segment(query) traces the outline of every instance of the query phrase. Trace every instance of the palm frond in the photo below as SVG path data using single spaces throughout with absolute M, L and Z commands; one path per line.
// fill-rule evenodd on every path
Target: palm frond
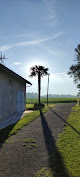
M 38 75 L 40 72 L 40 77 L 43 77 L 44 75 L 48 75 L 48 71 L 49 69 L 44 67 L 44 66 L 39 65 L 39 66 L 36 65 L 30 68 L 31 73 L 30 76 L 31 77 Z

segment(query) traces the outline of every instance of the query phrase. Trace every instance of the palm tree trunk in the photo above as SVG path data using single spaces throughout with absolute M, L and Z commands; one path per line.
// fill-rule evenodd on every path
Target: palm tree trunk
M 41 81 L 40 72 L 39 70 L 38 77 L 38 102 L 40 105 L 40 99 L 41 87 Z

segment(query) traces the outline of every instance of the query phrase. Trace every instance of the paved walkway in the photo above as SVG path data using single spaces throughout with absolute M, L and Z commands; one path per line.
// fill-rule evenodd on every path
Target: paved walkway
M 36 172 L 42 168 L 44 167 L 51 168 L 52 168 L 53 172 L 53 177 L 68 177 L 65 170 L 61 156 L 58 151 L 56 147 L 56 143 L 58 135 L 62 132 L 63 128 L 68 116 L 71 112 L 71 108 L 76 104 L 74 103 L 67 103 L 65 104 L 61 104 L 56 106 L 43 115 L 42 111 L 41 113 L 40 111 L 41 116 L 36 119 L 31 123 L 23 128 L 23 129 L 19 131 L 19 133 L 13 136 L 9 139 L 9 142 L 5 143 L 1 146 L 0 153 L 0 177 L 34 177 Z M 55 169 L 51 166 L 52 156 L 52 151 L 53 153 L 55 149 L 59 158 L 59 163 L 57 167 L 57 163 Z M 75 130 L 70 124 L 69 126 L 75 131 Z M 27 141 L 24 147 L 24 142 L 26 139 Z M 63 174 L 60 169 L 61 167 L 63 170 Z

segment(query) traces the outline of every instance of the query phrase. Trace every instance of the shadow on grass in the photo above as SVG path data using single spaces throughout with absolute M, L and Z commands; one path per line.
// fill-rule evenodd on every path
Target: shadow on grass
M 3 129 L 0 130 L 0 148 L 1 148 L 6 139 L 9 138 L 9 135 L 12 130 L 16 124 L 17 122 L 13 124 L 8 126 Z
M 53 175 L 53 177 L 55 176 L 56 177 L 69 177 L 69 175 L 68 175 L 66 170 L 64 164 L 62 157 L 57 148 L 55 142 L 54 137 L 52 135 L 51 131 L 45 118 L 43 114 L 41 109 L 40 108 L 40 113 L 42 126 L 44 135 L 45 141 L 46 146 L 49 158 L 49 168 L 51 168 Z
M 70 124 L 66 121 L 59 115 L 48 106 L 51 111 L 59 118 L 72 128 L 74 131 L 80 135 L 80 132 L 79 132 Z

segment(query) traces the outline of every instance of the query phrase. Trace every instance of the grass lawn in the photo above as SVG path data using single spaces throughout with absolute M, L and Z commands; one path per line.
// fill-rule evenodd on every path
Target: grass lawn
M 26 109 L 31 108 L 33 108 L 34 104 L 26 104 Z
M 70 177 L 79 177 L 80 175 L 80 106 L 76 105 L 72 110 L 72 112 L 70 116 L 69 116 L 67 121 L 68 123 L 67 125 L 66 123 L 65 130 L 59 135 L 59 139 L 57 143 L 57 148 L 58 146 L 59 151 L 61 154 L 64 161 L 65 166 L 67 169 L 68 173 Z
M 5 129 L 0 130 L 0 143 L 2 143 L 8 138 L 14 134 L 16 134 L 18 131 L 31 122 L 36 118 L 39 116 L 40 116 L 40 112 L 41 111 L 38 110 L 34 111 L 30 113 L 29 113 L 26 115 L 20 120 L 18 122 L 8 126 L 9 127 L 3 128 Z M 45 103 L 45 106 L 42 110 L 43 113 L 48 111 L 50 106 L 51 107 L 56 106 L 53 104 L 49 104 L 49 108 Z M 33 104 L 28 104 L 27 103 L 26 108 L 32 108 L 33 106 Z

